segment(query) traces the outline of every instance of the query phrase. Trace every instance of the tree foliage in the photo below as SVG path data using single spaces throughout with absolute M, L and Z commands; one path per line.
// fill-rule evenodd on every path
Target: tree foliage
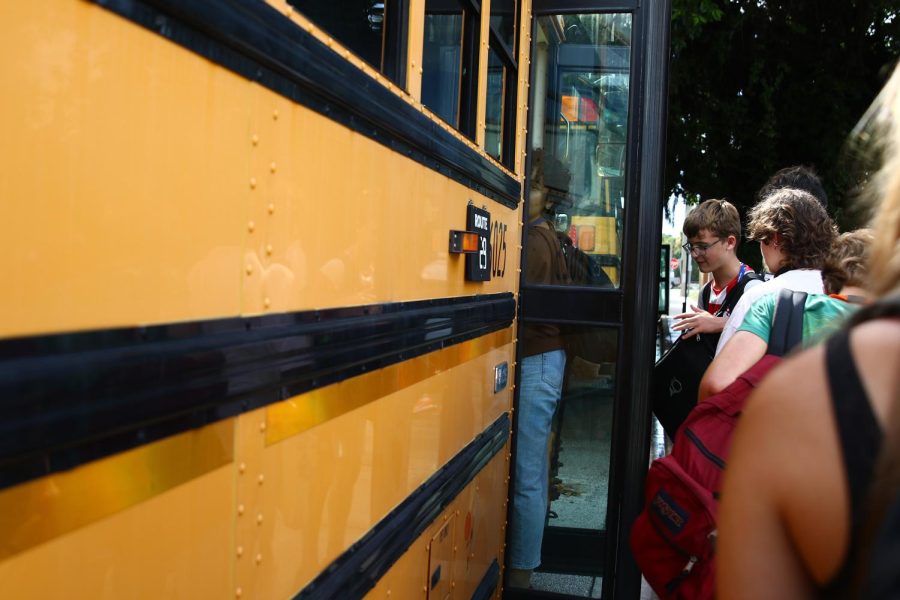
M 673 0 L 667 165 L 667 189 L 692 201 L 725 196 L 743 211 L 755 201 L 755 193 L 772 173 L 783 167 L 798 164 L 813 165 L 823 179 L 830 201 L 830 211 L 843 226 L 851 225 L 847 208 L 860 175 L 845 150 L 849 134 L 888 76 L 900 53 L 900 8 L 896 0 Z

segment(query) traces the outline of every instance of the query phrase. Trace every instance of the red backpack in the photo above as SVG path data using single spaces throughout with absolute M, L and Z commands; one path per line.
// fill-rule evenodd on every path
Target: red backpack
M 696 406 L 676 433 L 671 454 L 652 463 L 645 483 L 645 508 L 632 526 L 630 540 L 632 552 L 646 580 L 661 599 L 702 599 L 714 597 L 714 558 L 719 491 L 734 428 L 748 397 L 762 379 L 802 337 L 803 308 L 807 293 L 782 290 L 776 306 L 767 354 L 725 389 Z

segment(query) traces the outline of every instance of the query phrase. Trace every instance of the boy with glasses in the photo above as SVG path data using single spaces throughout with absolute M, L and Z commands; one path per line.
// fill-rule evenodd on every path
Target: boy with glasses
M 697 262 L 700 272 L 711 274 L 711 281 L 701 290 L 699 306 L 691 306 L 692 312 L 677 315 L 673 318 L 679 321 L 671 329 L 684 332 L 682 337 L 689 338 L 703 332 L 712 337 L 710 341 L 714 346 L 727 321 L 730 311 L 743 291 L 762 282 L 752 278 L 740 286 L 743 279 L 753 272 L 751 268 L 740 261 L 735 254 L 741 234 L 740 218 L 737 209 L 725 200 L 712 199 L 704 202 L 688 214 L 683 225 L 683 231 L 689 242 L 682 247 Z M 717 315 L 726 303 L 728 307 L 721 314 Z

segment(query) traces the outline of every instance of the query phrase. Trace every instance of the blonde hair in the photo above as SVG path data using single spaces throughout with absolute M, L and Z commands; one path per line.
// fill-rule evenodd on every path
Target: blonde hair
M 877 137 L 883 162 L 881 168 L 875 176 L 870 189 L 875 198 L 877 209 L 873 222 L 874 239 L 870 251 L 868 289 L 877 297 L 900 291 L 900 65 L 898 65 L 890 79 L 865 115 L 857 128 L 864 142 L 873 132 Z
M 864 228 L 841 234 L 835 241 L 822 269 L 822 277 L 826 293 L 837 293 L 846 286 L 865 287 L 867 283 L 867 270 L 871 245 L 873 240 L 872 229 Z

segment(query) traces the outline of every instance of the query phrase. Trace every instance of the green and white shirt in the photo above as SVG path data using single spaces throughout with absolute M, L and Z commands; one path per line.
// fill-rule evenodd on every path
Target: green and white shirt
M 841 327 L 848 316 L 857 310 L 858 306 L 823 294 L 811 294 L 806 298 L 802 331 L 803 335 L 802 347 L 806 348 L 814 345 Z M 777 294 L 768 294 L 754 302 L 745 316 L 737 331 L 748 331 L 759 337 L 768 343 L 778 296 Z

